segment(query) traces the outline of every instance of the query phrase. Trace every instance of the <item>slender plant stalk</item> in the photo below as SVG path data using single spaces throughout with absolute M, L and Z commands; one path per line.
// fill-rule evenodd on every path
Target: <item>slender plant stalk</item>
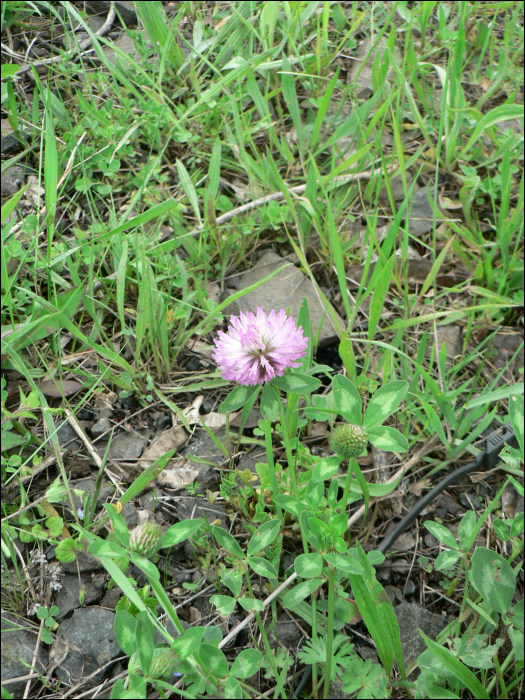
M 271 422 L 268 418 L 264 420 L 265 443 L 268 467 L 276 511 L 278 517 L 282 522 L 282 509 L 275 501 L 275 499 L 279 493 L 278 485 L 273 457 L 273 452 L 271 432 Z
M 326 662 L 324 672 L 325 672 L 324 691 L 323 696 L 325 700 L 329 699 L 329 693 L 332 661 L 333 641 L 334 607 L 335 576 L 336 570 L 334 566 L 329 565 L 328 596 L 328 613 L 327 636 Z
M 311 596 L 312 604 L 312 643 L 315 643 L 317 636 L 317 601 L 318 595 L 317 591 L 314 591 Z M 318 691 L 317 687 L 318 679 L 318 667 L 316 662 L 312 666 L 312 689 L 313 687 L 312 697 L 317 700 L 318 696 Z
M 284 442 L 288 465 L 288 469 L 292 486 L 293 495 L 297 498 L 299 494 L 297 482 L 290 443 L 288 431 L 288 427 L 283 404 L 280 399 L 279 390 L 276 389 L 280 404 L 281 427 L 283 435 L 283 440 Z

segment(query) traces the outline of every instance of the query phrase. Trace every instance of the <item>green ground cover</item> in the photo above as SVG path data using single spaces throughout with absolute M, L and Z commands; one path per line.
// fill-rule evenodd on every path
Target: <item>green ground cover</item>
M 335 684 L 350 697 L 519 697 L 523 675 L 523 8 L 512 2 L 244 2 L 135 2 L 136 17 L 125 19 L 123 3 L 100 3 L 101 23 L 83 3 L 2 2 L 2 200 L 1 295 L 2 353 L 2 583 L 7 611 L 31 619 L 41 645 L 52 644 L 60 632 L 50 587 L 38 589 L 27 570 L 31 556 L 55 546 L 58 561 L 71 562 L 89 550 L 122 592 L 113 629 L 129 671 L 112 682 L 111 697 L 144 697 L 152 682 L 162 697 L 293 697 L 305 668 L 312 666 L 311 682 L 300 690 L 304 697 L 334 697 Z M 263 387 L 242 387 L 224 379 L 209 354 L 219 329 L 226 330 L 232 304 L 281 285 L 277 270 L 250 282 L 249 271 L 270 250 L 303 274 L 334 338 L 327 343 L 306 300 L 294 320 L 310 339 L 301 365 Z M 511 421 L 518 441 L 490 471 L 471 483 L 485 488 L 479 501 L 455 519 L 422 513 L 417 541 L 406 547 L 411 576 L 420 582 L 419 602 L 448 621 L 433 638 L 420 633 L 424 651 L 407 664 L 402 627 L 376 572 L 386 559 L 376 546 L 392 524 L 448 472 L 480 456 L 487 437 Z M 172 464 L 198 424 L 222 455 L 220 487 L 203 492 L 196 478 L 182 485 L 185 494 L 225 508 L 230 524 L 193 516 L 130 532 L 123 513 Z M 180 436 L 126 480 L 117 471 L 115 496 L 98 510 L 96 497 L 112 468 L 111 446 L 119 431 L 141 429 L 163 410 Z M 200 578 L 168 594 L 158 559 L 184 542 L 193 544 Z M 308 632 L 299 651 L 273 643 L 283 609 L 295 612 Z M 210 585 L 215 619 L 207 626 L 174 609 Z M 102 454 L 95 452 L 89 415 L 105 401 L 114 413 Z M 71 688 L 37 667 L 27 691 L 62 694 Z M 61 422 L 78 429 L 87 458 L 77 466 L 58 429 Z M 235 652 L 229 650 L 228 618 L 236 610 L 250 634 Z M 75 493 L 72 476 L 96 476 L 95 496 Z M 237 469 L 241 456 L 257 446 L 261 455 L 252 471 Z M 376 651 L 374 660 L 358 655 L 352 628 Z M 144 588 L 131 579 L 130 563 L 148 579 Z M 429 555 L 420 542 L 429 531 L 437 543 Z M 153 648 L 154 630 L 160 630 L 168 646 Z M 282 565 L 285 551 L 298 555 L 291 569 Z M 359 426 L 344 435 L 335 431 L 339 423 Z M 231 283 L 247 272 L 245 286 Z

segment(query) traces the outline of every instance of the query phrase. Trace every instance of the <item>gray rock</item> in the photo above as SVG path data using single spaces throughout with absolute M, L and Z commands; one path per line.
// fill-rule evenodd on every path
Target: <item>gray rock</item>
M 67 49 L 75 48 L 77 42 L 81 43 L 89 38 L 89 33 L 82 31 L 78 31 L 74 37 L 68 33 L 65 34 L 61 41 L 62 45 Z M 105 18 L 101 16 L 96 15 L 87 17 L 86 23 L 95 34 L 105 24 Z
M 56 596 L 55 603 L 61 611 L 55 616 L 57 620 L 63 620 L 75 609 L 81 607 L 79 600 L 81 585 L 78 575 L 68 574 L 61 578 L 62 588 Z M 89 578 L 87 575 L 82 578 L 85 594 L 83 605 L 86 606 L 92 605 L 101 600 L 105 583 L 105 574 L 99 574 Z
M 342 681 L 331 681 L 329 687 L 329 692 L 328 697 L 332 700 L 345 700 L 350 698 L 353 696 L 343 691 L 343 685 Z
M 437 546 L 439 543 L 436 537 L 430 533 L 427 533 L 424 537 L 424 542 L 425 546 L 429 548 L 433 548 Z
M 391 585 L 387 585 L 384 589 L 388 596 L 392 604 L 400 603 L 405 602 L 403 594 L 400 588 L 396 586 Z
M 427 647 L 419 632 L 420 629 L 431 639 L 434 641 L 439 632 L 447 625 L 447 619 L 430 612 L 425 608 L 415 603 L 402 603 L 394 608 L 400 631 L 403 658 L 405 669 L 407 669 L 416 661 L 418 657 Z M 415 673 L 418 673 L 417 668 Z
M 14 196 L 19 191 L 23 183 L 24 177 L 24 170 L 23 166 L 13 165 L 6 170 L 1 176 L 1 188 L 2 198 Z
M 27 620 L 2 611 L 1 622 L 2 635 L 1 656 L 1 675 L 2 687 L 9 691 L 14 698 L 22 698 L 27 680 L 17 680 L 9 681 L 28 674 L 30 670 L 23 662 L 31 666 L 37 639 L 36 628 L 30 628 Z M 35 666 L 38 673 L 45 674 L 49 658 L 47 650 L 40 643 Z
M 164 562 L 164 566 L 163 570 L 170 581 L 170 585 L 175 585 L 180 586 L 184 583 L 192 583 L 193 577 L 194 569 L 187 569 L 172 561 L 167 558 Z M 159 562 L 158 567 L 161 568 L 161 562 Z
M 133 528 L 139 524 L 139 515 L 137 509 L 132 505 L 134 504 L 127 502 L 123 507 L 121 513 L 129 529 Z
M 93 437 L 97 438 L 111 429 L 111 423 L 108 417 L 103 417 L 95 422 L 91 429 L 91 433 Z
M 141 61 L 141 56 L 136 47 L 136 41 L 131 37 L 124 33 L 114 44 L 114 46 L 125 54 L 130 56 L 133 61 Z M 109 47 L 104 50 L 104 52 L 109 62 L 121 68 L 126 73 L 129 69 L 129 63 L 121 58 L 121 57 L 113 47 Z M 147 42 L 147 46 L 151 49 L 153 48 L 150 42 Z
M 84 502 L 85 494 L 90 494 L 90 500 L 94 498 L 96 485 L 95 479 L 88 477 L 83 479 L 77 480 L 72 484 L 72 488 L 85 492 L 81 497 L 73 492 L 73 500 L 76 508 L 84 508 Z M 100 489 L 97 500 L 96 509 L 100 508 L 105 503 L 112 497 L 115 492 L 115 486 L 103 480 Z
M 421 236 L 432 230 L 433 222 L 433 210 L 429 202 L 427 188 L 420 188 L 413 196 L 409 220 L 409 230 L 411 234 L 417 237 Z M 438 225 L 443 219 L 437 216 L 436 221 Z
M 22 145 L 18 139 L 12 134 L 8 134 L 1 137 L 0 146 L 0 151 L 3 155 L 7 156 L 11 156 L 21 151 L 22 149 Z
M 91 688 L 98 684 L 106 674 L 110 672 L 111 666 L 104 668 L 111 661 L 123 654 L 114 636 L 114 627 L 115 613 L 102 607 L 77 608 L 71 617 L 60 625 L 60 633 L 69 645 L 69 652 L 66 658 L 55 671 L 56 675 L 63 681 L 72 684 L 99 670 L 82 688 Z
M 174 504 L 176 517 L 181 521 L 201 517 L 207 519 L 209 523 L 213 522 L 220 518 L 220 526 L 228 530 L 229 519 L 223 506 L 219 504 L 211 504 L 203 498 L 188 497 L 184 497 L 178 498 Z
M 100 420 L 104 419 L 111 418 L 113 414 L 113 410 L 112 409 L 108 407 L 97 409 L 96 416 L 97 421 Z
M 139 503 L 142 508 L 151 512 L 153 514 L 158 507 L 159 509 L 159 503 L 158 499 L 162 494 L 161 490 L 156 487 L 140 495 L 139 499 Z
M 462 330 L 460 326 L 452 324 L 448 325 L 437 327 L 437 348 L 434 354 L 435 360 L 438 361 L 439 355 L 443 342 L 446 342 L 446 366 L 450 367 L 455 357 L 461 354 L 462 350 Z M 431 346 L 430 343 L 427 347 L 427 354 L 430 356 Z
M 269 644 L 272 648 L 276 648 L 280 644 L 290 649 L 296 648 L 303 637 L 303 633 L 295 623 L 284 611 L 278 614 L 275 625 L 277 632 L 277 641 L 274 630 L 274 625 L 270 623 L 267 627 Z M 298 618 L 298 623 L 303 627 L 310 629 L 302 618 Z
M 114 3 L 118 19 L 119 14 L 126 25 L 136 24 L 137 20 L 137 16 L 133 1 L 122 0 L 118 0 Z M 109 0 L 92 0 L 87 2 L 86 3 L 86 9 L 93 14 L 100 14 L 107 15 L 109 11 L 111 3 Z
M 61 567 L 65 574 L 78 574 L 78 570 L 81 573 L 99 571 L 104 568 L 99 559 L 86 552 L 78 552 L 76 555 L 76 561 L 68 562 L 61 562 Z M 54 552 L 54 549 L 50 551 Z
M 314 338 L 324 314 L 324 319 L 320 335 L 319 345 L 328 344 L 338 334 L 329 315 L 325 313 L 324 307 L 319 300 L 311 280 L 292 264 L 288 265 L 270 280 L 254 291 L 249 293 L 226 307 L 228 313 L 238 315 L 240 311 L 255 313 L 259 305 L 268 314 L 271 310 L 290 309 L 290 313 L 296 323 L 303 298 L 307 298 L 313 329 Z M 251 270 L 231 280 L 231 285 L 238 289 L 244 289 L 254 284 L 287 262 L 273 252 L 266 252 Z M 336 311 L 337 317 L 341 326 L 346 326 Z
M 457 515 L 459 513 L 464 511 L 463 507 L 446 494 L 442 494 L 436 499 L 436 504 L 447 512 L 453 515 Z
M 416 590 L 416 586 L 415 582 L 411 579 L 408 579 L 405 585 L 403 590 L 403 594 L 406 596 L 411 596 L 415 594 Z
M 106 591 L 100 603 L 101 607 L 109 608 L 114 610 L 119 601 L 123 594 L 121 589 L 118 586 Z
M 363 660 L 371 659 L 373 663 L 378 663 L 379 659 L 376 650 L 370 647 L 362 647 L 356 650 L 360 656 Z
M 132 431 L 118 434 L 112 441 L 109 451 L 109 458 L 117 460 L 135 460 L 140 457 L 147 441 L 141 436 Z
M 509 328 L 500 330 L 494 337 L 491 344 L 488 356 L 491 362 L 498 371 L 507 366 L 509 367 L 499 380 L 496 386 L 505 383 L 505 375 L 507 375 L 512 379 L 517 379 L 521 377 L 520 369 L 524 367 L 524 357 L 523 334 Z M 511 363 L 513 357 L 520 347 L 521 347 L 514 361 Z
M 83 445 L 78 438 L 77 434 L 68 421 L 61 421 L 56 424 L 58 429 L 57 434 L 58 441 L 60 446 L 65 448 L 69 451 L 73 452 L 77 452 L 81 450 Z
M 385 41 L 381 41 L 374 51 L 373 50 L 363 67 L 363 63 L 373 43 L 368 37 L 358 47 L 357 60 L 352 62 L 350 77 L 350 82 L 355 82 L 357 89 L 356 93 L 358 98 L 363 99 L 367 98 L 374 94 L 372 77 L 373 73 L 373 64 L 378 50 L 383 56 L 385 49 Z M 390 66 L 386 77 L 386 81 L 391 81 L 393 74 L 393 70 Z M 399 52 L 397 49 L 397 54 L 399 57 Z

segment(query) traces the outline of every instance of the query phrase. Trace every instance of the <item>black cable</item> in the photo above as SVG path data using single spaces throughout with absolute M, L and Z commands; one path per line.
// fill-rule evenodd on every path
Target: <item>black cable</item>
M 474 470 L 487 470 L 492 468 L 497 464 L 499 452 L 506 443 L 517 447 L 517 441 L 510 422 L 503 426 L 504 431 L 502 435 L 495 433 L 487 438 L 486 448 L 475 461 L 457 469 L 446 476 L 428 493 L 415 504 L 396 526 L 381 542 L 375 549 L 383 553 L 387 551 L 395 541 L 408 527 L 412 523 L 425 507 L 429 505 L 439 494 L 466 474 Z M 299 684 L 291 698 L 297 698 L 304 689 L 310 680 L 312 672 L 312 666 L 307 666 Z

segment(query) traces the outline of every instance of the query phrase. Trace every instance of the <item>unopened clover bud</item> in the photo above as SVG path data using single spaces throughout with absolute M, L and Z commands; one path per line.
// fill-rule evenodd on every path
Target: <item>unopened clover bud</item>
M 153 521 L 147 521 L 135 527 L 130 533 L 129 542 L 130 550 L 144 556 L 150 556 L 158 552 L 160 540 L 162 535 L 162 528 Z
M 366 432 L 359 426 L 351 424 L 344 424 L 335 428 L 331 433 L 329 437 L 329 443 L 332 450 L 342 457 L 346 458 L 355 457 L 362 453 L 366 447 L 368 442 L 368 437 Z
M 154 649 L 151 663 L 147 677 L 159 679 L 169 679 L 175 672 L 179 656 L 175 651 L 167 647 Z M 137 650 L 131 658 L 128 667 L 128 673 L 142 674 L 139 652 Z

